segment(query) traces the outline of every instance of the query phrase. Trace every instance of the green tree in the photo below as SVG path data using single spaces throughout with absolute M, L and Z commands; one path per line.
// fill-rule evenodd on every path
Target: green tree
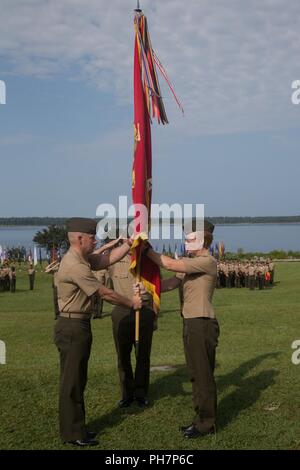
M 26 255 L 26 250 L 23 246 L 21 247 L 12 247 L 7 250 L 7 256 L 9 260 L 16 261 L 22 261 Z
M 43 231 L 38 231 L 32 240 L 36 243 L 41 247 L 45 248 L 47 251 L 51 251 L 53 249 L 67 249 L 69 245 L 66 228 L 63 226 L 51 225 L 46 229 L 41 230 Z

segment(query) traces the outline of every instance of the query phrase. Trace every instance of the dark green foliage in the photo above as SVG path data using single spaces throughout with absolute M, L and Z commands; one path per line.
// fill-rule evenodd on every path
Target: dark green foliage
M 65 226 L 50 225 L 47 229 L 43 229 L 42 231 L 38 231 L 32 240 L 40 246 L 50 251 L 53 249 L 59 249 L 63 248 L 64 249 L 68 248 L 69 242 L 68 244 L 67 232 Z
M 10 260 L 14 261 L 18 261 L 20 262 L 24 260 L 26 256 L 26 251 L 25 247 L 21 246 L 23 247 L 12 247 L 7 250 L 7 258 Z
M 224 216 L 216 217 L 209 217 L 209 220 L 214 224 L 218 224 L 222 225 L 227 224 L 267 224 L 271 223 L 273 224 L 300 223 L 300 215 L 295 216 L 275 216 L 253 217 L 228 217 Z M 60 226 L 65 225 L 67 218 L 49 217 L 11 217 L 9 218 L 0 218 L 0 226 L 41 226 L 56 225 Z M 174 223 L 174 218 L 172 215 L 170 219 Z M 159 220 L 163 220 L 161 216 Z M 131 218 L 128 218 L 130 223 Z
M 267 253 L 261 252 L 244 252 L 240 248 L 237 253 L 231 252 L 225 252 L 225 260 L 238 260 L 236 259 L 244 260 L 248 260 L 254 258 L 270 258 L 275 260 L 296 259 L 300 259 L 300 252 L 296 251 L 291 251 L 291 250 L 287 252 L 282 250 L 273 250 Z
M 0 226 L 44 226 L 55 225 L 60 226 L 65 225 L 67 218 L 45 217 L 10 217 L 8 218 L 0 218 Z

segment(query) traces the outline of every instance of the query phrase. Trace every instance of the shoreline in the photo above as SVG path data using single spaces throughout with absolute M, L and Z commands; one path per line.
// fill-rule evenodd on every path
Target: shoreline
M 220 223 L 214 223 L 215 227 L 226 226 L 256 226 L 277 225 L 288 226 L 295 225 L 293 226 L 300 225 L 300 221 L 298 222 L 242 222 Z M 10 224 L 8 225 L 0 224 L 0 229 L 11 228 L 15 229 L 19 227 L 22 228 L 43 227 L 47 227 L 53 224 Z M 168 219 L 165 219 L 157 223 L 154 219 L 152 222 L 152 225 L 156 225 L 160 224 L 169 223 Z M 177 222 L 179 223 L 171 222 L 171 226 L 177 225 L 181 225 L 180 221 Z M 57 224 L 60 225 L 65 225 L 63 224 Z M 56 223 L 52 225 L 57 225 Z

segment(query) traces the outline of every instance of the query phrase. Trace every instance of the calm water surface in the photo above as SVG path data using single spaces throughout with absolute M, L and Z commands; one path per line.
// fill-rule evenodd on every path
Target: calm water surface
M 214 238 L 215 242 L 223 241 L 225 245 L 226 250 L 235 252 L 239 249 L 246 251 L 257 251 L 268 252 L 276 249 L 300 251 L 300 224 L 259 224 L 241 225 L 236 224 L 232 225 L 215 225 Z M 1 247 L 24 246 L 28 249 L 32 248 L 33 244 L 32 240 L 37 231 L 41 230 L 45 227 L 33 227 L 28 226 L 24 227 L 0 227 L 0 243 Z M 164 244 L 167 250 L 170 245 L 173 250 L 175 245 L 180 246 L 181 240 L 153 240 L 153 244 L 155 248 L 161 251 Z

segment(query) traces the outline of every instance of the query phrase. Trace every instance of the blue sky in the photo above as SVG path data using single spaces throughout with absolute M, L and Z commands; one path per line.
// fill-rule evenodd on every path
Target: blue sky
M 180 0 L 142 0 L 141 5 L 148 19 L 153 46 L 165 67 L 185 109 L 185 117 L 180 114 L 167 89 L 161 81 L 170 126 L 153 126 L 153 202 L 204 203 L 206 214 L 211 216 L 299 215 L 300 106 L 291 104 L 292 82 L 300 77 L 300 3 L 296 0 L 226 0 L 189 0 L 188 5 Z M 119 195 L 130 195 L 133 140 L 132 66 L 133 62 L 133 11 L 135 0 L 104 1 L 100 0 L 1 0 L 0 61 L 0 79 L 5 81 L 7 89 L 7 105 L 0 105 L 0 216 L 94 216 L 97 205 L 103 202 L 116 203 Z

